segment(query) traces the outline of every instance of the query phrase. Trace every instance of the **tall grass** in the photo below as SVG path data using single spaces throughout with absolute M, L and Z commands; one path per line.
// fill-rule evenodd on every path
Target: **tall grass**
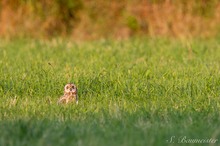
M 43 0 L 37 1 L 27 0 L 2 0 L 0 3 L 0 37 L 33 37 L 48 38 L 56 36 L 66 36 L 81 40 L 84 39 L 111 38 L 126 38 L 138 35 L 179 37 L 180 38 L 187 37 L 202 36 L 204 37 L 216 35 L 219 31 L 219 23 L 220 18 L 219 14 L 220 10 L 220 4 L 218 0 L 193 0 L 189 1 L 181 0 L 176 1 L 172 0 L 151 0 L 145 1 L 141 0 L 133 1 L 119 1 L 115 0 L 111 1 L 95 0 L 96 1 L 66 0 Z

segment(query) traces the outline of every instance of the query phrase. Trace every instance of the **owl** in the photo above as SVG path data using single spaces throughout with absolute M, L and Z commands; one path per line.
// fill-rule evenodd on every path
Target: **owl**
M 64 95 L 60 97 L 59 101 L 58 99 L 58 104 L 62 103 L 67 104 L 72 102 L 76 102 L 77 105 L 78 103 L 77 89 L 76 85 L 73 84 L 73 83 L 69 83 L 65 85 L 64 90 Z

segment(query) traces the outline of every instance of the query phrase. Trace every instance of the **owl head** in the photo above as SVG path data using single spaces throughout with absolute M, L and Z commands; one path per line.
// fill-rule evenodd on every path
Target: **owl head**
M 72 84 L 73 83 L 69 83 L 65 85 L 64 90 L 64 94 L 72 94 L 70 93 L 76 94 L 77 93 L 77 89 L 76 85 Z

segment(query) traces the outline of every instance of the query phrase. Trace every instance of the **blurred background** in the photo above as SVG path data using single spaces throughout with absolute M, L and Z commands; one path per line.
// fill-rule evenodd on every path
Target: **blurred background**
M 220 0 L 0 0 L 0 37 L 4 38 L 23 37 L 40 38 L 63 37 L 79 40 L 89 40 L 105 38 L 123 39 L 135 36 L 156 36 L 182 38 L 199 37 L 210 37 L 218 35 L 220 31 Z

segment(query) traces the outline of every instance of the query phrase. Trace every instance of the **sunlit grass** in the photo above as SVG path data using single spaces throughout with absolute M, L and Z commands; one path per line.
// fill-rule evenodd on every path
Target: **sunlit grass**
M 45 145 L 95 145 L 123 145 L 127 146 L 154 145 L 178 145 L 178 141 L 171 143 L 166 142 L 173 136 L 179 137 L 184 136 L 191 138 L 220 138 L 219 116 L 220 104 L 220 48 L 218 39 L 204 40 L 194 40 L 190 42 L 177 40 L 155 39 L 132 39 L 125 41 L 102 41 L 79 43 L 57 40 L 47 42 L 31 40 L 1 41 L 0 50 L 0 145 L 34 145 L 38 146 Z M 74 82 L 79 88 L 79 105 L 74 104 L 58 106 L 56 101 L 63 93 L 63 86 L 69 82 Z

